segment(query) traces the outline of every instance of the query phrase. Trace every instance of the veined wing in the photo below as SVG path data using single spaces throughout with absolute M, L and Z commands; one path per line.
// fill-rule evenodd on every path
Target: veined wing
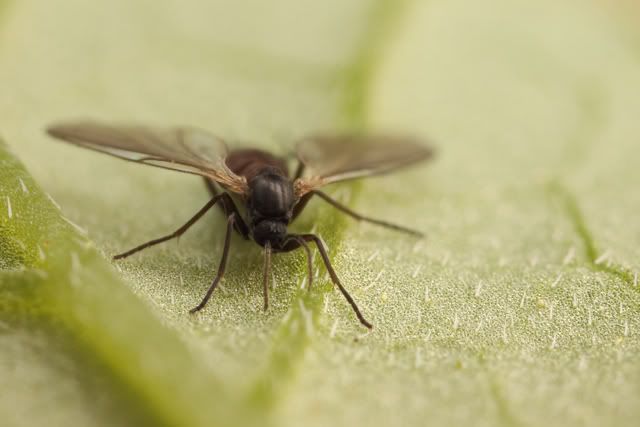
M 214 180 L 233 192 L 243 194 L 247 191 L 247 184 L 244 178 L 234 174 L 225 164 L 228 149 L 222 140 L 200 129 L 184 127 L 161 129 L 127 125 L 122 126 L 112 125 L 91 121 L 76 121 L 56 124 L 47 128 L 47 133 L 53 137 L 79 146 L 108 154 L 126 160 L 177 171 L 200 175 Z
M 350 135 L 341 136 L 317 136 L 308 138 L 300 142 L 297 146 L 297 157 L 305 166 L 308 172 L 308 177 L 298 179 L 295 184 L 296 195 L 300 197 L 312 190 L 331 183 L 370 176 L 388 173 L 427 159 L 433 156 L 433 149 L 416 139 L 382 135 L 372 136 Z

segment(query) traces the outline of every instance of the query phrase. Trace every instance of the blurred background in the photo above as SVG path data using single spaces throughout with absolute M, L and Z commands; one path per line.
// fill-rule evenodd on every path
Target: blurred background
M 633 1 L 417 0 L 292 1 L 160 1 L 0 0 L 0 274 L 0 415 L 5 426 L 57 425 L 560 425 L 634 425 L 640 413 L 639 329 L 640 179 L 640 6 Z M 434 162 L 387 177 L 328 189 L 355 210 L 423 230 L 428 238 L 417 240 L 350 220 L 317 201 L 311 204 L 296 229 L 318 231 L 329 245 L 337 273 L 376 328 L 365 332 L 320 269 L 313 293 L 299 291 L 306 263 L 301 253 L 276 257 L 270 312 L 261 312 L 261 253 L 255 244 L 235 240 L 226 279 L 206 310 L 194 317 L 186 313 L 200 298 L 214 274 L 221 251 L 223 218 L 213 213 L 182 238 L 111 267 L 113 254 L 176 229 L 208 200 L 200 179 L 124 162 L 49 140 L 42 130 L 53 121 L 85 118 L 163 126 L 194 125 L 211 131 L 233 144 L 258 146 L 286 156 L 300 137 L 318 131 L 381 131 L 416 134 L 439 152 Z

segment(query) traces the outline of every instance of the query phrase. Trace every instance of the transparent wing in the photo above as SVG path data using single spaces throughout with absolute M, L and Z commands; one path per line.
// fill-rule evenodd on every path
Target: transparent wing
M 76 121 L 56 124 L 47 128 L 47 133 L 51 136 L 70 143 L 130 161 L 182 172 L 200 175 L 214 180 L 233 192 L 244 194 L 248 188 L 245 179 L 233 173 L 226 165 L 225 160 L 228 151 L 226 146 L 222 140 L 200 129 L 183 127 L 162 129 L 157 129 L 138 126 L 123 126 L 109 125 L 91 121 Z
M 296 195 L 299 197 L 318 187 L 340 181 L 388 173 L 400 168 L 425 160 L 433 156 L 433 150 L 418 139 L 379 135 L 375 136 L 349 135 L 341 136 L 317 136 L 308 138 L 300 142 L 297 146 L 297 158 L 306 166 L 307 178 L 301 178 L 296 181 Z

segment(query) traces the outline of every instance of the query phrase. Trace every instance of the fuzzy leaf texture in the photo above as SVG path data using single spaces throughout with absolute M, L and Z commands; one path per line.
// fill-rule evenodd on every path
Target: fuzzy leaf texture
M 640 284 L 640 193 L 635 189 L 640 177 L 640 53 L 639 8 L 629 2 L 579 1 L 390 1 L 135 1 L 26 0 L 0 3 L 0 284 L 0 418 L 6 426 L 123 425 L 203 426 L 218 425 L 317 425 L 632 426 L 640 416 Z M 318 232 L 329 245 L 335 269 L 375 328 L 370 333 L 361 327 L 316 260 L 318 281 L 310 294 L 302 288 L 306 263 L 302 252 L 275 256 L 270 311 L 262 312 L 262 257 L 257 245 L 234 238 L 226 277 L 205 310 L 189 316 L 213 278 L 222 247 L 224 221 L 218 211 L 209 214 L 177 242 L 169 242 L 114 264 L 110 256 L 173 231 L 207 202 L 208 193 L 200 178 L 128 163 L 53 141 L 43 134 L 44 127 L 57 120 L 84 117 L 160 125 L 196 125 L 238 144 L 250 144 L 287 155 L 296 139 L 315 131 L 356 129 L 407 132 L 422 136 L 438 149 L 435 161 L 391 176 L 329 187 L 328 192 L 357 211 L 422 230 L 428 237 L 420 240 L 350 219 L 315 199 L 293 229 Z

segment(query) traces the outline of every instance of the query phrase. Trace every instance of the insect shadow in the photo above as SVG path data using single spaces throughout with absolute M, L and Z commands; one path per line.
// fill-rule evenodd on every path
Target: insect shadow
M 320 237 L 312 233 L 291 234 L 287 227 L 301 214 L 313 195 L 353 218 L 417 236 L 423 234 L 407 227 L 376 219 L 357 213 L 320 190 L 325 185 L 394 171 L 432 157 L 434 150 L 419 141 L 409 138 L 389 136 L 337 135 L 316 135 L 305 138 L 296 145 L 297 168 L 290 172 L 286 159 L 262 150 L 249 148 L 229 150 L 223 140 L 200 129 L 183 127 L 163 129 L 127 125 L 119 126 L 84 120 L 55 124 L 46 129 L 50 136 L 80 146 L 130 161 L 201 176 L 205 179 L 211 198 L 193 217 L 172 233 L 149 241 L 115 256 L 116 260 L 128 257 L 142 250 L 182 235 L 208 211 L 217 205 L 226 217 L 226 228 L 222 253 L 216 275 L 201 301 L 191 312 L 196 312 L 204 308 L 225 273 L 233 232 L 260 245 L 264 252 L 263 287 L 264 310 L 269 306 L 269 283 L 272 254 L 302 249 L 306 253 L 309 291 L 313 281 L 311 245 L 316 247 L 331 279 L 351 306 L 360 323 L 369 328 L 373 325 L 365 319 L 354 300 L 344 287 L 331 264 L 326 248 Z

